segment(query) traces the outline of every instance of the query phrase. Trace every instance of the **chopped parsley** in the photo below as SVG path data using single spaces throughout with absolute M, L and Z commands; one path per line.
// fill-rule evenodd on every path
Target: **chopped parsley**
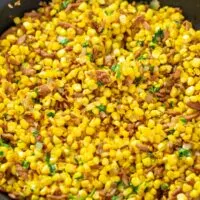
M 150 94 L 151 93 L 155 93 L 159 92 L 160 88 L 159 86 L 151 86 L 149 89 Z
M 62 38 L 64 39 L 60 39 L 59 42 L 60 44 L 65 45 L 69 43 L 69 40 L 66 38 Z
M 191 151 L 189 149 L 181 148 L 178 150 L 178 154 L 180 158 L 184 157 L 188 157 L 191 156 Z
M 100 112 L 105 112 L 106 110 L 106 106 L 102 104 L 101 104 L 98 106 L 96 107 L 98 108 Z
M 144 46 L 144 41 L 137 41 L 136 44 L 138 46 Z
M 161 184 L 160 188 L 162 189 L 160 190 L 164 190 L 162 191 L 167 190 L 169 189 L 169 185 L 167 183 L 162 183 L 164 184 Z
M 55 117 L 55 113 L 54 112 L 50 112 L 46 114 L 48 115 L 46 116 L 54 118 Z
M 60 6 L 61 11 L 62 10 L 66 8 L 67 8 L 68 4 L 69 6 L 70 1 L 68 0 L 66 0 L 62 2 Z
M 89 46 L 89 43 L 88 42 L 84 42 L 82 45 L 83 48 L 85 48 Z
M 25 160 L 22 162 L 22 164 L 23 168 L 28 169 L 30 166 L 30 162 Z
M 187 118 L 186 120 L 183 116 L 181 119 L 180 117 L 180 121 L 184 124 L 188 123 L 187 122 Z
M 116 77 L 119 78 L 120 78 L 121 74 L 120 69 L 120 65 L 118 64 L 114 65 L 111 67 L 111 69 L 112 71 L 116 73 Z
M 121 199 L 117 196 L 114 196 L 110 199 L 113 200 L 118 200 Z
M 156 44 L 164 37 L 164 33 L 162 29 L 159 29 L 154 35 L 152 39 L 152 42 Z
M 32 133 L 34 137 L 37 137 L 39 134 L 39 132 L 36 128 Z
M 2 151 L 0 151 L 0 156 L 4 156 L 4 152 Z

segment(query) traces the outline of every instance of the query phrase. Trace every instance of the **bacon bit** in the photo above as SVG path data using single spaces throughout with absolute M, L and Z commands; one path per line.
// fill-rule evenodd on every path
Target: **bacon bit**
M 66 46 L 65 49 L 67 51 L 72 51 L 73 49 L 73 47 L 71 46 Z
M 101 33 L 103 31 L 104 27 L 103 23 L 101 24 L 96 23 L 98 22 L 92 22 L 92 25 L 94 29 L 95 29 L 97 33 Z
M 141 48 L 134 53 L 135 58 L 138 58 L 141 54 L 145 48 L 146 47 L 143 47 Z
M 97 81 L 99 81 L 105 84 L 111 83 L 110 82 L 110 78 L 108 73 L 104 71 L 100 70 L 96 70 L 96 77 Z
M 68 28 L 74 28 L 76 30 L 77 34 L 83 34 L 84 30 L 80 28 L 79 28 L 72 24 L 67 22 L 59 22 L 58 24 L 62 27 L 67 29 Z
M 145 21 L 145 19 L 143 15 L 139 15 L 141 16 L 137 16 L 133 23 L 131 27 L 133 28 L 137 27 L 137 26 Z
M 24 43 L 26 39 L 26 35 L 21 35 L 23 36 L 19 37 L 18 41 L 17 39 L 17 44 L 19 44 L 19 45 Z
M 0 37 L 0 39 L 5 39 L 7 35 L 12 34 L 18 29 L 15 27 L 11 27 L 5 31 Z
M 186 30 L 190 30 L 188 29 L 192 28 L 192 25 L 189 21 L 185 20 L 183 23 L 184 26 Z
M 169 115 L 175 116 L 181 114 L 181 113 L 172 109 L 170 109 L 165 112 Z
M 173 73 L 172 78 L 175 80 L 179 79 L 181 74 L 181 70 L 177 69 L 175 69 L 177 70 Z
M 107 116 L 105 112 L 100 112 L 99 114 L 101 119 L 105 119 Z
M 134 123 L 132 124 L 128 124 L 127 128 L 126 128 L 130 135 L 131 137 L 135 131 L 135 124 Z
M 36 74 L 36 70 L 34 69 L 29 68 L 28 70 L 28 68 L 24 69 L 26 68 L 22 69 L 22 74 L 26 75 L 27 76 L 31 76 L 35 74 Z
M 58 200 L 65 200 L 67 197 L 67 195 L 47 195 L 47 199 Z
M 187 106 L 193 109 L 200 111 L 200 102 L 190 102 L 186 103 Z
M 169 38 L 170 34 L 169 30 L 165 29 L 167 30 L 164 30 L 164 36 L 163 40 L 164 42 Z
M 13 139 L 14 136 L 12 134 L 8 133 L 4 133 L 0 135 L 2 136 L 2 138 L 10 140 L 14 140 Z
M 133 79 L 129 76 L 126 76 L 125 80 L 124 81 L 124 85 L 129 86 L 133 83 Z
M 163 175 L 164 169 L 163 167 L 155 167 L 154 170 L 154 175 L 157 177 L 161 177 Z
M 180 192 L 181 194 L 182 189 L 179 187 L 172 193 L 172 197 L 176 197 Z
M 169 53 L 167 55 L 168 58 L 173 55 L 174 55 L 176 51 L 174 50 L 176 49 L 171 49 Z
M 21 63 L 14 58 L 16 57 L 10 56 L 9 56 L 7 60 L 8 63 L 10 64 L 19 66 Z
M 54 58 L 55 57 L 55 53 L 51 53 L 51 54 L 48 53 L 43 50 L 39 49 L 37 49 L 34 51 L 40 55 L 40 56 L 48 58 Z
M 115 58 L 111 55 L 107 55 L 106 57 L 105 55 L 104 64 L 104 65 L 108 66 L 112 66 L 115 60 Z
M 47 84 L 45 84 L 38 87 L 38 93 L 40 97 L 44 97 L 48 95 L 50 92 L 51 94 L 51 90 Z
M 189 121 L 193 119 L 195 119 L 200 116 L 200 112 L 196 112 L 196 113 L 191 114 L 184 117 L 187 121 Z
M 143 25 L 146 30 L 150 30 L 151 28 L 148 22 L 146 20 L 145 22 L 144 20 Z
M 78 2 L 74 3 L 70 3 L 65 10 L 67 12 L 71 10 L 73 8 L 74 8 L 78 7 L 81 3 L 82 2 Z
M 23 168 L 20 164 L 16 164 L 16 169 L 17 175 L 23 178 L 23 179 L 27 179 L 28 178 L 28 174 L 26 169 Z
M 17 195 L 12 193 L 8 193 L 8 196 L 13 199 L 18 199 Z
M 35 11 L 30 11 L 32 12 L 28 12 L 24 14 L 24 17 L 36 18 L 40 18 L 41 16 L 41 14 Z
M 127 186 L 128 186 L 129 182 L 129 177 L 124 169 L 121 169 L 120 173 L 119 174 L 120 177 L 123 183 Z
M 30 113 L 26 113 L 24 116 L 24 118 L 28 123 L 33 124 L 35 121 L 33 115 Z
M 146 102 L 149 103 L 153 103 L 154 102 L 154 98 L 152 94 L 148 93 L 145 99 Z
M 135 145 L 139 148 L 138 149 L 144 152 L 149 152 L 150 150 L 148 146 L 143 144 L 137 144 Z

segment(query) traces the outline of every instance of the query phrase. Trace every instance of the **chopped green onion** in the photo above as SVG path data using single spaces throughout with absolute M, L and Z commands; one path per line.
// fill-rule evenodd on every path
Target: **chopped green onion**
M 93 55 L 94 54 L 90 53 L 85 54 L 87 55 L 90 61 L 93 61 Z
M 152 75 L 154 72 L 154 66 L 149 66 L 149 70 Z
M 22 166 L 26 169 L 28 169 L 30 165 L 30 162 L 25 160 L 22 162 Z
M 95 187 L 88 196 L 89 197 L 91 197 L 91 199 L 94 195 L 96 191 Z
M 172 129 L 168 131 L 167 134 L 170 135 L 174 133 L 175 131 L 175 129 Z
M 158 85 L 158 87 L 154 86 L 151 86 L 149 89 L 150 94 L 151 93 L 154 93 L 159 92 L 160 88 Z
M 191 156 L 191 153 L 189 149 L 181 148 L 178 150 L 178 153 L 180 158 L 184 157 L 188 157 Z
M 36 149 L 41 150 L 43 149 L 43 143 L 40 142 L 36 142 Z
M 105 14 L 108 16 L 111 16 L 113 13 L 113 11 L 109 11 L 105 10 Z
M 2 151 L 0 151 L 0 156 L 4 156 L 4 152 Z
M 69 40 L 66 38 L 62 38 L 64 39 L 60 39 L 59 42 L 60 44 L 65 45 L 69 43 Z
M 48 163 L 48 165 L 50 172 L 52 175 L 55 174 L 56 170 L 56 165 L 54 164 Z
M 75 178 L 76 180 L 80 180 L 84 178 L 84 176 L 82 175 L 80 176 Z
M 69 6 L 70 1 L 68 0 L 66 0 L 62 2 L 60 6 L 61 11 L 62 10 L 66 8 L 67 8 L 68 4 Z
M 164 190 L 162 191 L 167 190 L 169 189 L 169 185 L 167 183 L 162 183 L 164 184 L 161 184 L 160 188 L 162 189 L 160 190 Z
M 100 112 L 105 112 L 106 110 L 106 106 L 102 104 L 101 104 L 98 106 L 96 107 L 98 108 Z
M 89 43 L 88 42 L 84 42 L 82 45 L 83 48 L 85 48 L 89 46 Z
M 164 33 L 162 29 L 159 29 L 154 35 L 152 39 L 152 42 L 156 44 L 160 41 L 158 40 L 160 40 L 164 37 Z
M 4 142 L 4 140 L 0 138 L 0 146 L 7 147 L 7 148 L 11 146 L 10 145 Z
M 169 104 L 171 108 L 174 107 L 174 102 L 172 100 Z
M 111 200 L 118 200 L 121 199 L 117 196 L 112 196 Z
M 143 60 L 147 59 L 145 55 L 143 55 L 145 54 L 141 55 L 136 59 L 139 60 Z
M 187 122 L 187 118 L 186 120 L 183 116 L 180 120 L 183 124 L 186 124 Z
M 120 78 L 121 74 L 120 69 L 120 65 L 118 64 L 114 65 L 111 67 L 111 69 L 112 71 L 116 73 L 116 77 L 119 78 Z
M 138 86 L 141 82 L 143 78 L 142 76 L 138 76 L 140 77 L 136 77 L 134 81 L 135 85 Z
M 138 46 L 144 46 L 144 41 L 137 41 L 136 44 Z
M 53 117 L 51 118 L 55 117 L 55 113 L 54 112 L 51 112 L 47 113 L 48 118 L 49 117 Z
M 133 193 L 137 194 L 138 193 L 139 185 L 137 186 L 135 186 L 131 183 L 128 185 L 132 188 L 133 192 Z
M 45 157 L 45 162 L 49 163 L 50 161 L 50 154 L 47 153 Z
M 39 134 L 39 132 L 36 128 L 32 133 L 34 137 L 37 137 Z

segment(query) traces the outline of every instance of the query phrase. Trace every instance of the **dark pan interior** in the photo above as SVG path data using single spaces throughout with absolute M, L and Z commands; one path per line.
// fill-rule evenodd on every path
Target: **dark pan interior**
M 39 5 L 40 0 L 21 0 L 21 4 L 20 6 L 16 6 L 12 9 L 8 7 L 9 3 L 13 4 L 16 0 L 0 0 L 0 33 L 1 33 L 12 25 L 12 18 L 16 16 L 23 16 L 23 13 L 37 8 Z M 200 29 L 200 0 L 161 0 L 161 4 L 164 5 L 179 7 L 183 10 L 184 14 L 188 20 L 192 21 L 194 26 L 196 29 Z M 9 198 L 5 195 L 4 194 L 0 194 L 0 200 L 9 200 Z

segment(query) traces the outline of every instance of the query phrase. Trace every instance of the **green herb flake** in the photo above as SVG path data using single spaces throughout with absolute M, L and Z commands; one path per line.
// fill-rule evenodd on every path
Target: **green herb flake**
M 100 81 L 97 81 L 97 84 L 99 87 L 104 85 L 104 83 Z
M 117 196 L 112 196 L 111 200 L 118 200 L 121 199 Z
M 105 14 L 108 16 L 111 16 L 113 13 L 113 11 L 109 11 L 105 10 Z
M 83 48 L 85 48 L 89 46 L 89 43 L 88 42 L 84 42 L 82 45 Z
M 167 183 L 162 183 L 164 184 L 161 184 L 160 188 L 162 188 L 160 189 L 164 191 L 169 189 L 169 185 Z
M 120 78 L 121 74 L 120 69 L 120 65 L 118 64 L 114 65 L 111 67 L 111 69 L 112 71 L 116 73 L 116 78 Z
M 106 106 L 102 104 L 101 104 L 98 106 L 96 107 L 98 108 L 100 112 L 105 112 L 106 110 Z
M 183 116 L 181 119 L 180 117 L 180 121 L 184 124 L 188 123 L 187 122 L 187 118 L 186 120 Z
M 159 29 L 154 35 L 152 39 L 152 42 L 156 44 L 164 37 L 164 31 L 161 29 Z
M 137 41 L 136 44 L 138 46 L 142 46 L 140 47 L 144 46 L 144 41 Z
M 39 132 L 36 128 L 32 133 L 34 137 L 37 137 L 39 134 Z
M 174 102 L 172 100 L 169 104 L 172 109 L 174 106 Z
M 50 162 L 50 154 L 47 153 L 45 157 L 45 161 L 48 165 Z
M 69 40 L 66 38 L 62 38 L 64 39 L 60 39 L 59 42 L 60 44 L 65 45 L 69 43 Z
M 66 0 L 67 1 L 63 1 L 60 6 L 61 11 L 62 10 L 66 8 L 67 8 L 68 4 L 69 6 L 70 1 Z
M 2 151 L 0 151 L 0 156 L 4 156 L 4 152 Z
M 22 166 L 26 169 L 28 169 L 30 166 L 30 162 L 25 160 L 22 162 Z
M 55 117 L 55 113 L 54 112 L 50 112 L 46 114 L 48 115 L 46 116 L 54 118 Z
M 155 93 L 159 92 L 160 88 L 159 86 L 152 86 L 149 88 L 149 92 L 154 94 Z
M 181 148 L 178 150 L 178 154 L 180 158 L 184 157 L 188 157 L 191 156 L 191 153 L 189 149 Z

